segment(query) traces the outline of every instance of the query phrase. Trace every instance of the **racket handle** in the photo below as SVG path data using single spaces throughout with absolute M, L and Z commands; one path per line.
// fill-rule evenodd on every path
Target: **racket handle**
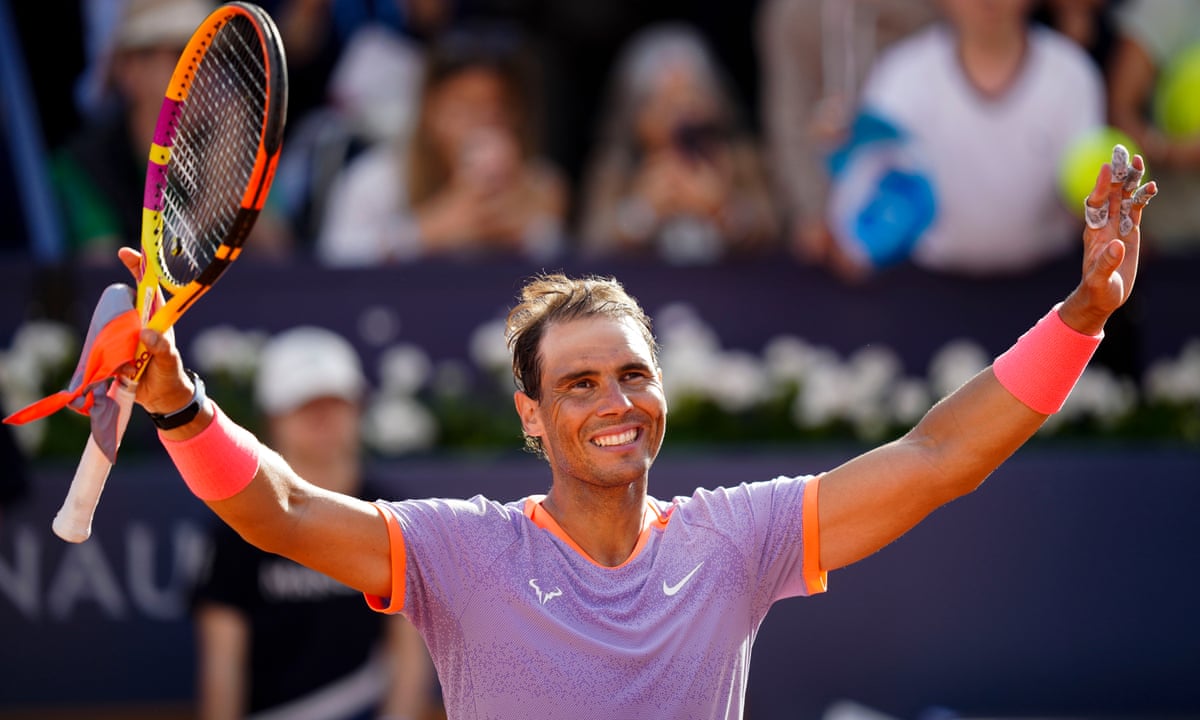
M 112 466 L 89 431 L 87 442 L 75 474 L 63 504 L 53 520 L 52 527 L 55 534 L 65 541 L 79 543 L 90 538 L 93 516 Z M 115 399 L 118 405 L 117 432 L 118 447 L 126 429 L 130 417 L 136 390 L 136 383 L 121 380 L 115 383 Z

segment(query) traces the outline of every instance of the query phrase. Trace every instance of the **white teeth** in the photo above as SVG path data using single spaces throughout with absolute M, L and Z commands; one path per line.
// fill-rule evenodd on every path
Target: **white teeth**
M 637 436 L 637 429 L 632 429 L 618 434 L 599 437 L 594 439 L 593 443 L 601 447 L 625 444 L 633 441 Z

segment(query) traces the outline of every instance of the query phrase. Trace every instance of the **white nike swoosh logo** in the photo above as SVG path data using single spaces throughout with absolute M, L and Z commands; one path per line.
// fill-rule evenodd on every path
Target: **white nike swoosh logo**
M 705 563 L 702 561 L 686 575 L 676 584 L 669 586 L 664 579 L 662 588 L 664 594 L 669 597 L 677 594 L 682 588 L 695 574 L 702 566 Z

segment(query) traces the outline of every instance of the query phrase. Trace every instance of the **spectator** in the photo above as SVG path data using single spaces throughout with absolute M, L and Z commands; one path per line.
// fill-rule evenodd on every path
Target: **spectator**
M 880 50 L 937 20 L 940 14 L 936 0 L 767 0 L 760 6 L 756 27 L 763 79 L 762 114 L 774 191 L 785 218 L 789 244 L 799 258 L 808 263 L 828 266 L 847 278 L 857 277 L 859 268 L 842 255 L 831 234 L 825 217 L 829 180 L 827 156 L 845 138 L 859 98 L 862 82 Z
M 1065 207 L 1057 194 L 1059 164 L 1074 139 L 1104 123 L 1104 79 L 1079 45 L 1054 30 L 1030 22 L 1031 0 L 980 3 L 975 0 L 941 0 L 946 19 L 886 49 L 870 73 L 863 92 L 863 114 L 893 123 L 932 189 L 934 206 L 931 222 L 915 230 L 911 261 L 929 270 L 978 276 L 1018 274 L 1074 251 L 1078 217 Z M 845 199 L 852 196 L 852 184 L 836 180 L 829 211 L 839 243 L 863 265 L 872 265 L 870 241 L 853 228 L 866 212 L 877 212 L 868 201 L 860 211 Z M 892 208 L 894 216 L 903 215 L 904 208 Z
M 109 112 L 99 111 L 87 117 L 79 131 L 53 151 L 51 170 L 67 228 L 68 246 L 76 261 L 111 264 L 114 250 L 121 245 L 140 245 L 144 189 L 149 150 L 163 98 L 179 57 L 192 34 L 216 6 L 208 0 L 127 0 L 111 41 L 111 51 L 103 76 L 113 97 Z M 261 214 L 247 248 L 255 254 L 284 254 L 290 246 L 290 236 L 270 211 Z
M 353 161 L 333 182 L 317 250 L 319 259 L 330 266 L 369 265 L 434 256 L 477 257 L 495 254 L 544 258 L 557 254 L 562 247 L 562 226 L 570 193 L 561 171 L 540 154 L 538 111 L 530 67 L 520 34 L 505 26 L 457 28 L 435 40 L 427 55 L 416 124 L 410 141 L 372 148 Z
M 273 0 L 268 7 L 274 14 L 288 52 L 290 121 L 272 196 L 288 219 L 299 242 L 310 252 L 322 224 L 331 181 L 359 153 L 376 143 L 405 142 L 414 120 L 426 42 L 455 20 L 461 3 L 454 0 Z
M 657 256 L 674 263 L 712 262 L 725 257 L 770 250 L 776 245 L 778 224 L 757 141 L 741 119 L 738 104 L 704 38 L 686 23 L 665 23 L 645 27 L 624 46 L 612 74 L 598 141 L 585 168 L 579 235 L 585 255 Z
M 420 719 L 433 708 L 433 672 L 421 638 L 401 616 L 384 617 L 363 608 L 358 593 L 282 557 L 258 550 L 223 524 L 213 524 L 210 559 L 195 588 L 194 617 L 199 651 L 198 719 L 229 720 L 270 710 L 274 717 L 294 717 L 301 706 L 312 720 L 390 717 Z M 263 350 L 254 396 L 267 421 L 267 433 L 280 453 L 323 489 L 369 499 L 389 494 L 364 475 L 361 462 L 360 409 L 366 383 L 356 351 L 338 334 L 319 328 L 299 326 L 274 337 Z
M 1173 130 L 1163 124 L 1164 118 L 1155 112 L 1156 94 L 1166 92 L 1164 79 L 1174 71 L 1188 74 L 1192 80 L 1177 87 L 1194 107 L 1200 97 L 1200 3 L 1195 0 L 1128 0 L 1118 11 L 1118 39 L 1109 76 L 1109 115 L 1111 123 L 1131 136 L 1164 188 L 1161 199 L 1162 207 L 1144 228 L 1148 249 L 1169 253 L 1200 248 L 1200 176 L 1200 122 Z M 1189 57 L 1191 71 L 1181 68 Z M 1194 121 L 1200 114 L 1192 110 Z
M 426 37 L 443 27 L 456 12 L 460 0 L 264 0 L 261 4 L 270 12 L 276 21 L 288 54 L 289 76 L 293 81 L 289 94 L 289 112 L 294 120 L 302 123 L 310 112 L 320 112 L 330 104 L 345 100 L 335 94 L 340 84 L 337 75 L 347 71 L 338 67 L 346 61 L 348 55 L 357 57 L 360 52 L 353 47 L 367 37 L 372 51 L 381 49 L 375 44 L 380 34 L 404 46 L 420 44 Z M 372 77 L 372 67 L 357 65 L 350 71 L 354 74 L 362 73 L 364 83 Z M 389 88 L 377 87 L 364 89 L 385 96 Z

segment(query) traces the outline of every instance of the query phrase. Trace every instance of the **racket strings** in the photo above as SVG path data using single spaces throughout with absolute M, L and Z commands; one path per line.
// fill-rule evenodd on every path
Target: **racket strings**
M 268 96 L 264 51 L 252 21 L 236 15 L 218 29 L 197 67 L 191 87 L 183 103 L 170 159 L 163 199 L 163 231 L 159 249 L 161 265 L 172 285 L 183 286 L 199 277 L 213 262 L 222 244 L 239 244 L 243 238 L 231 236 L 257 165 Z

